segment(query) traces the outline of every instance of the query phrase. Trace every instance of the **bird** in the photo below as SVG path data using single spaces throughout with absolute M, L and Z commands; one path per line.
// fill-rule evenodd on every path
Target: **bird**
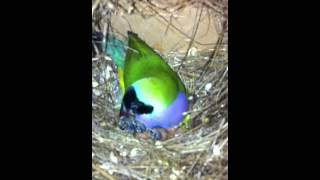
M 161 140 L 162 134 L 158 129 L 164 129 L 175 128 L 182 122 L 184 117 L 183 113 L 188 110 L 188 101 L 186 88 L 178 74 L 166 63 L 164 59 L 134 32 L 128 30 L 128 42 L 126 43 L 113 37 L 107 40 L 106 54 L 109 54 L 117 66 L 120 88 L 123 94 L 119 116 L 119 129 L 132 133 L 138 133 L 149 132 L 150 136 L 153 140 Z

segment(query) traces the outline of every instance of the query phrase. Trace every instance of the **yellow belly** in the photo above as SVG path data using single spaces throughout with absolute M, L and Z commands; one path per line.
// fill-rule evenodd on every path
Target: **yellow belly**
M 123 71 L 122 69 L 118 69 L 118 75 L 119 83 L 122 94 L 122 97 L 124 95 L 125 91 L 124 86 Z

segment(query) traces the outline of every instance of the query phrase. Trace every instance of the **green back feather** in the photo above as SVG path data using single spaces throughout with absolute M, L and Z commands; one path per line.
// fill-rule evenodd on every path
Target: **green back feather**
M 150 47 L 143 41 L 134 33 L 128 31 L 128 44 L 129 48 L 128 48 L 125 60 L 124 69 L 124 85 L 126 89 L 139 80 L 142 83 L 140 87 L 149 90 L 150 94 L 149 95 L 159 99 L 162 99 L 162 103 L 167 105 L 174 101 L 178 93 L 186 91 L 184 86 L 176 72 L 174 72 L 166 62 Z M 159 97 L 165 95 L 167 97 Z M 148 96 L 146 93 L 144 96 Z M 149 80 L 152 79 L 152 81 Z

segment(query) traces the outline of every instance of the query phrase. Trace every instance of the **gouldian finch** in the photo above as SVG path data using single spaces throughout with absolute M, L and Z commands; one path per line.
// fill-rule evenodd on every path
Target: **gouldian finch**
M 129 31 L 128 34 L 128 44 L 126 44 L 111 38 L 111 43 L 107 43 L 107 47 L 109 44 L 109 50 L 107 49 L 118 68 L 119 83 L 123 92 L 123 96 L 120 111 L 120 118 L 119 125 L 120 129 L 128 131 L 132 133 L 141 133 L 147 131 L 151 134 L 152 139 L 157 140 L 161 139 L 161 133 L 155 129 L 162 128 L 164 129 L 177 127 L 183 119 L 183 112 L 188 111 L 188 101 L 186 95 L 186 90 L 184 85 L 179 77 L 164 60 L 164 59 L 134 33 Z M 114 48 L 119 45 L 122 45 L 122 48 Z

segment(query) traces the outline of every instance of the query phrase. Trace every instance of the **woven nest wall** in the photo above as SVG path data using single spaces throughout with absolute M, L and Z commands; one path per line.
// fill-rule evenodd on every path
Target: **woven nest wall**
M 227 0 L 179 1 L 134 0 L 126 1 L 92 0 L 92 24 L 93 32 L 100 32 L 105 36 L 111 34 L 119 39 L 126 40 L 128 30 L 133 31 L 157 51 L 179 75 L 187 88 L 189 103 L 189 111 L 184 114 L 190 120 L 181 127 L 177 129 L 173 138 L 163 141 L 142 141 L 138 138 L 122 131 L 118 128 L 119 114 L 119 109 L 121 101 L 116 68 L 111 59 L 102 52 L 104 51 L 93 45 L 92 69 L 93 74 L 92 79 L 93 92 L 92 97 L 92 179 L 206 179 L 228 179 L 228 43 L 228 11 Z M 97 42 L 93 39 L 93 44 Z

